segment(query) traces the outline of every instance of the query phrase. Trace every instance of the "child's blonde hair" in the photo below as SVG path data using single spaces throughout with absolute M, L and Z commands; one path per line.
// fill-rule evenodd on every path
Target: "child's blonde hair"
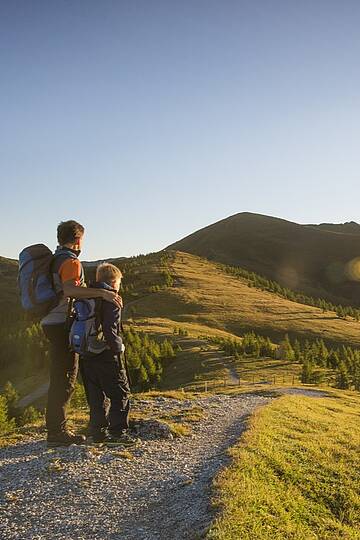
M 122 274 L 119 268 L 112 264 L 108 263 L 102 263 L 97 267 L 96 274 L 96 280 L 104 282 L 110 285 L 115 281 L 122 278 Z

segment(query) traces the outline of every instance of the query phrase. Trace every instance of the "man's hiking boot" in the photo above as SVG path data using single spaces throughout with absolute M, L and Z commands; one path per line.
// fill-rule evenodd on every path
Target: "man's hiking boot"
M 136 446 L 140 440 L 135 438 L 130 435 L 125 431 L 121 433 L 116 435 L 110 435 L 104 439 L 104 444 L 109 447 L 118 446 L 125 446 L 127 447 Z
M 65 446 L 69 446 L 73 444 L 80 445 L 85 444 L 86 440 L 85 436 L 81 435 L 76 435 L 70 431 L 66 430 L 67 431 L 61 431 L 55 434 L 49 434 L 47 438 L 47 447 L 49 448 Z

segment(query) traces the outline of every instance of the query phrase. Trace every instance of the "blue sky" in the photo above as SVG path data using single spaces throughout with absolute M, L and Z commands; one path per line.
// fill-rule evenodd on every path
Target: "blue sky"
M 240 1 L 228 0 L 136 1 L 0 1 L 0 164 L 2 229 L 0 255 L 16 258 L 23 246 L 42 241 L 54 248 L 57 222 L 75 218 L 86 226 L 85 259 L 96 259 L 156 251 L 198 229 L 237 212 L 248 211 L 277 216 L 302 223 L 360 221 L 359 184 L 360 158 L 360 3 L 356 1 Z

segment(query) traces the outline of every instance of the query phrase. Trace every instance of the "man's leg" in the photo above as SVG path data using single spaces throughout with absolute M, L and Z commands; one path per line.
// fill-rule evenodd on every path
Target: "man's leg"
M 50 342 L 51 363 L 50 374 L 50 383 L 48 395 L 48 400 L 46 412 L 46 425 L 49 435 L 54 435 L 58 433 L 66 431 L 66 409 L 73 393 L 78 371 L 78 356 L 69 350 L 68 333 L 65 325 L 48 325 L 43 327 L 46 336 Z
M 130 390 L 125 368 L 119 362 L 116 356 L 112 355 L 109 359 L 105 361 L 101 364 L 101 384 L 107 397 L 109 398 L 111 402 L 108 417 L 109 429 L 110 435 L 119 435 L 124 430 L 128 429 L 129 425 L 129 414 L 130 404 L 129 400 L 130 394 Z

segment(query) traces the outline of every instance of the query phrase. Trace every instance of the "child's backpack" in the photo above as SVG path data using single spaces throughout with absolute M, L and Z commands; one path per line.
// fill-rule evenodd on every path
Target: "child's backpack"
M 86 354 L 95 355 L 100 353 L 109 348 L 105 340 L 102 329 L 100 313 L 101 313 L 101 298 L 95 299 L 79 299 L 75 300 L 73 305 L 74 317 L 69 336 L 70 348 L 75 352 L 81 354 Z
M 56 292 L 53 281 L 52 272 L 52 266 L 54 259 L 53 254 L 49 248 L 42 244 L 37 244 L 23 249 L 19 256 L 19 267 L 18 282 L 22 306 L 29 315 L 35 318 L 45 316 L 59 301 L 59 292 Z

